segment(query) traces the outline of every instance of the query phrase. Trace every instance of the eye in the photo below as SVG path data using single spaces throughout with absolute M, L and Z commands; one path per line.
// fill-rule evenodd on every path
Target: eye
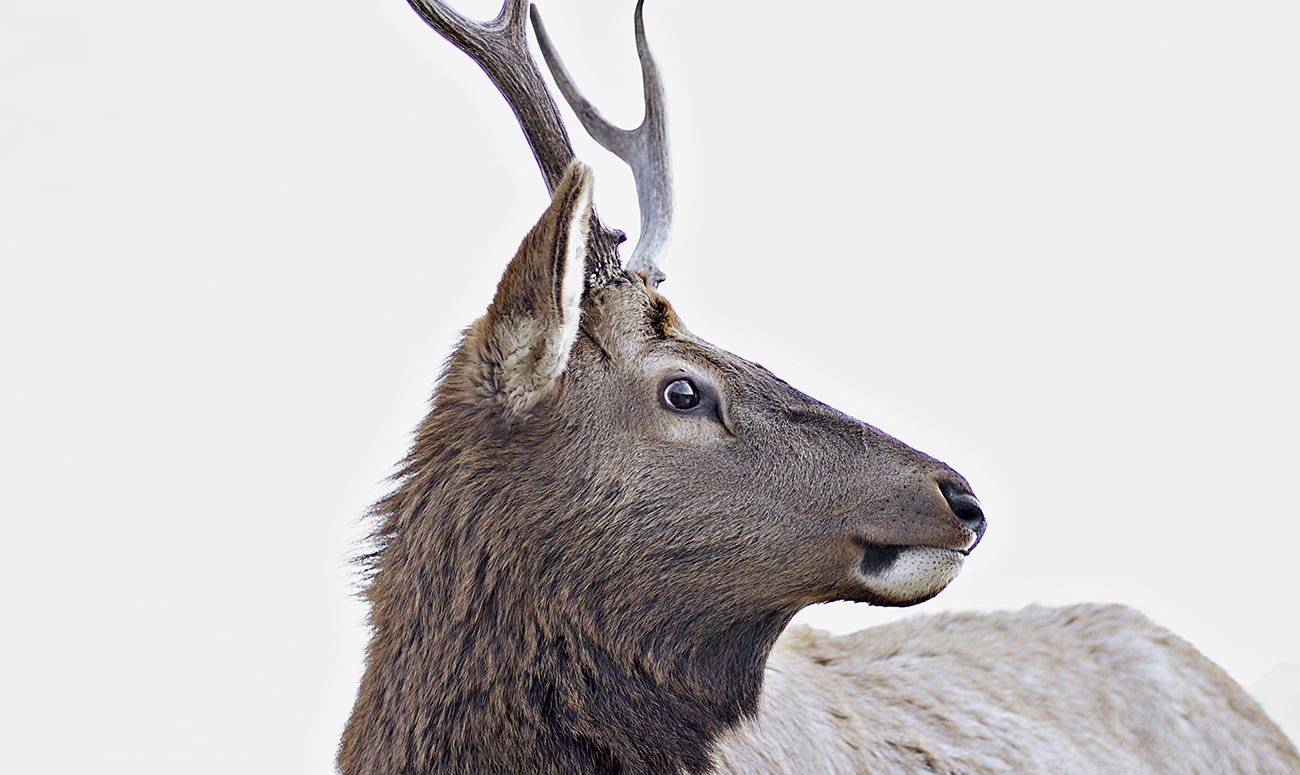
M 694 384 L 688 379 L 677 379 L 666 385 L 663 391 L 663 399 L 669 407 L 679 411 L 688 411 L 698 406 L 700 402 L 700 395 Z

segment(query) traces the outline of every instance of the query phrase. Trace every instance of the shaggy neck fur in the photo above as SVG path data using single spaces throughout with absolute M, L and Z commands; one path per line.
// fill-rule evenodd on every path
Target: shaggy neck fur
M 369 594 L 374 633 L 356 706 L 342 741 L 339 762 L 344 775 L 531 773 L 676 775 L 709 771 L 711 746 L 720 734 L 756 710 L 767 653 L 794 611 L 746 612 L 724 603 L 689 611 L 680 595 L 658 595 L 648 580 L 592 572 L 586 547 L 563 533 L 578 510 L 628 508 L 613 485 L 573 479 L 558 484 L 558 474 L 540 465 L 537 446 L 558 434 L 541 428 L 534 439 L 511 439 L 512 431 L 498 429 L 472 440 L 456 429 L 484 427 L 482 418 L 435 410 L 421 428 L 398 489 L 375 508 L 383 520 Z M 505 486 L 503 471 L 520 478 Z M 592 507 L 592 488 L 604 490 Z

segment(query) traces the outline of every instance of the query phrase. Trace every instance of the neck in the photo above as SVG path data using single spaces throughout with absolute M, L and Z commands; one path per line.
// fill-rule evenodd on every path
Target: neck
M 711 747 L 719 735 L 756 710 L 767 653 L 794 611 L 782 611 L 743 617 L 721 607 L 699 612 L 638 610 L 634 616 L 600 605 L 582 608 L 581 599 L 538 581 L 546 576 L 520 553 L 503 562 L 489 543 L 453 530 L 438 537 L 438 549 L 427 555 L 403 533 L 393 534 L 380 554 L 370 592 L 374 632 L 362 685 L 340 749 L 339 762 L 343 775 L 529 773 L 540 775 L 672 775 L 709 772 Z M 448 514 L 420 523 L 453 527 L 464 522 Z

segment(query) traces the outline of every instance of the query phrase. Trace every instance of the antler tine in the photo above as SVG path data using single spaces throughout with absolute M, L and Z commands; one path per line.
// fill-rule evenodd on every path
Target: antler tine
M 528 0 L 506 0 L 496 19 L 482 23 L 471 21 L 440 0 L 407 0 L 427 24 L 476 62 L 485 72 L 510 105 L 527 139 L 550 192 L 554 192 L 574 156 L 571 143 L 558 110 L 528 49 L 526 31 Z M 609 283 L 620 271 L 617 247 L 627 237 L 620 231 L 609 229 L 597 220 L 592 225 L 588 244 L 587 283 L 593 287 Z
M 636 129 L 626 130 L 611 124 L 578 89 L 561 60 L 546 30 L 536 5 L 531 7 L 531 17 L 543 56 L 561 92 L 589 134 L 606 149 L 623 159 L 632 169 L 640 206 L 641 235 L 625 268 L 646 274 L 654 287 L 667 278 L 655 262 L 669 242 L 673 212 L 673 189 L 665 117 L 663 85 L 646 41 L 642 12 L 644 0 L 638 0 L 634 17 L 637 49 L 642 68 L 645 109 L 643 121 Z
M 527 48 L 525 28 L 527 0 L 507 0 L 495 19 L 482 23 L 471 21 L 439 0 L 407 0 L 412 8 L 434 29 L 473 59 L 486 73 L 511 106 L 528 140 L 549 190 L 553 193 L 573 155 L 572 146 L 557 109 Z

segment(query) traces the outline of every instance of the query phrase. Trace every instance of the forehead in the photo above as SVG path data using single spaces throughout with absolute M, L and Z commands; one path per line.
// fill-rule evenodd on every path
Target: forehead
M 780 382 L 763 367 L 719 348 L 699 338 L 687 328 L 667 298 L 640 282 L 632 282 L 627 285 L 607 288 L 593 295 L 593 302 L 586 314 L 589 331 L 607 353 L 619 360 L 643 367 L 666 361 L 683 360 L 712 371 L 729 381 L 747 377 Z
M 582 325 L 610 355 L 623 356 L 618 358 L 643 357 L 653 352 L 680 351 L 684 354 L 705 345 L 685 326 L 668 300 L 646 284 L 641 276 L 631 275 L 627 281 L 590 291 L 584 305 Z

